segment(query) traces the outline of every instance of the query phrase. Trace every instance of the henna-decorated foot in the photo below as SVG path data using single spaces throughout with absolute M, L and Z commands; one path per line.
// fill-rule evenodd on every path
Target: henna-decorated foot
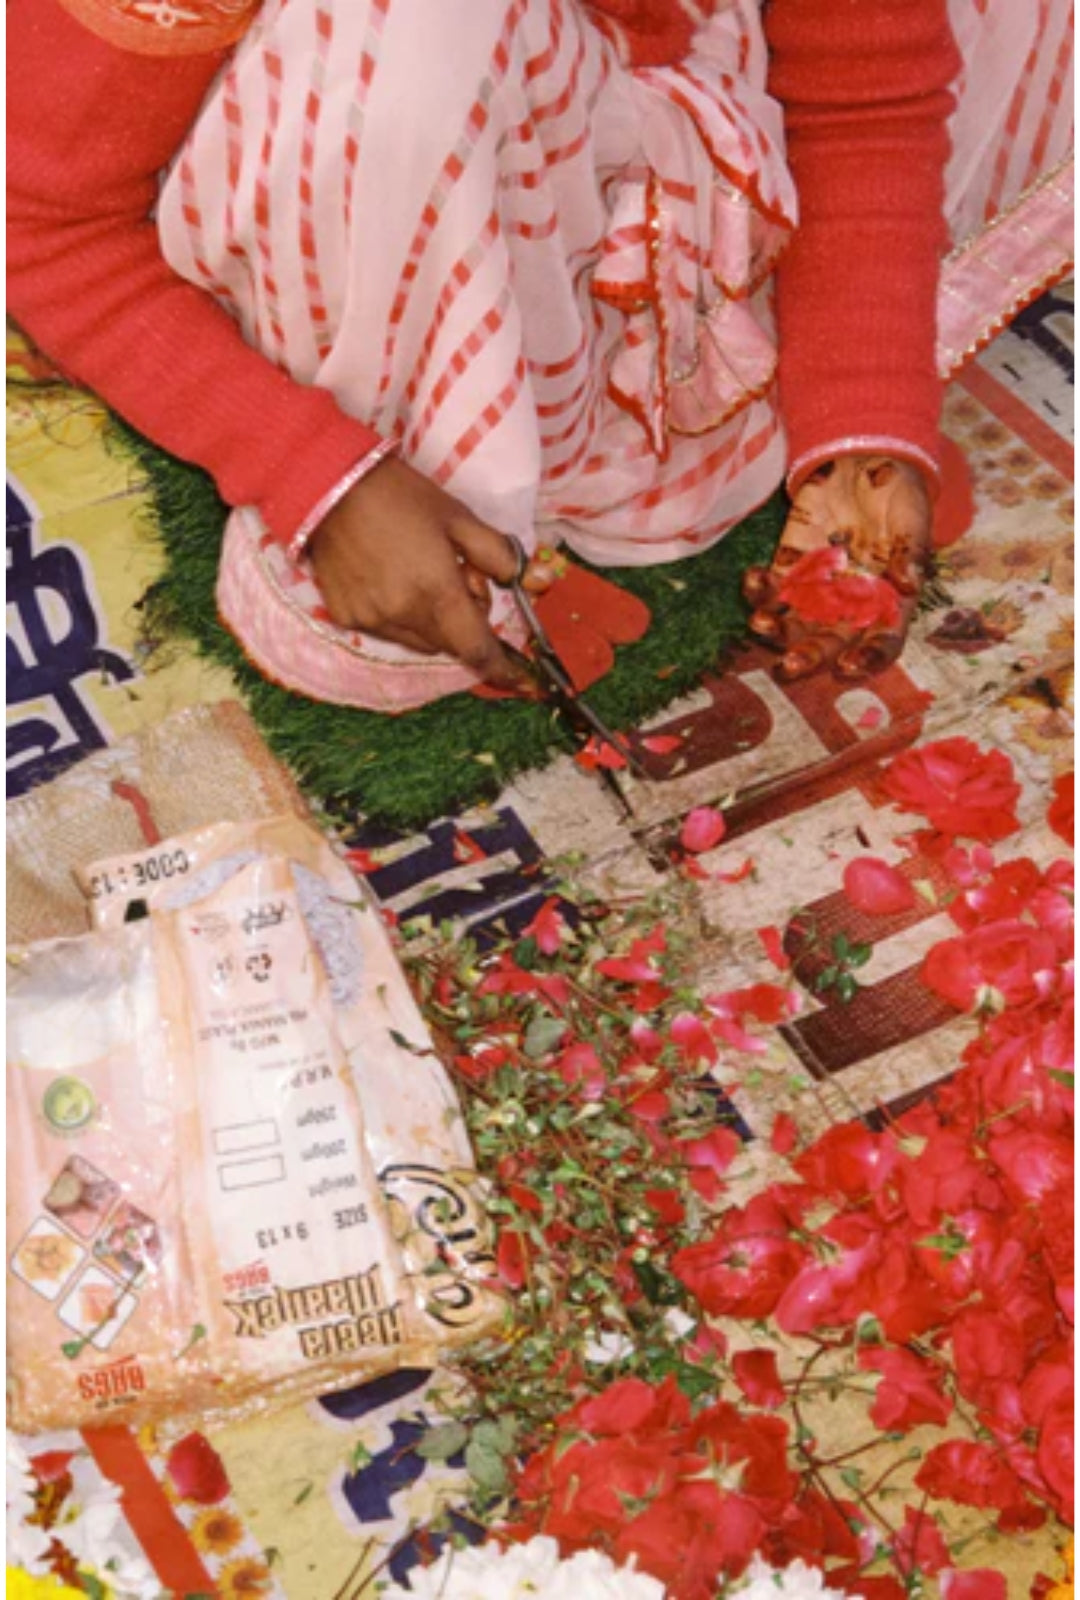
M 750 633 L 781 656 L 774 673 L 781 681 L 794 681 L 826 668 L 845 681 L 856 682 L 886 670 L 901 654 L 929 562 L 932 517 L 929 495 L 921 472 L 908 462 L 879 455 L 842 456 L 819 467 L 797 492 L 772 566 L 750 568 L 743 577 L 743 595 L 752 607 Z

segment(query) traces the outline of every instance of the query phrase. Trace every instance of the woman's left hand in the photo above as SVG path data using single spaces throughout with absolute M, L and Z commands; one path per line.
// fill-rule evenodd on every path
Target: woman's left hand
M 828 667 L 839 677 L 855 681 L 886 669 L 900 655 L 928 567 L 931 547 L 932 507 L 924 476 L 913 463 L 879 454 L 841 456 L 818 467 L 797 491 L 771 567 L 750 568 L 744 576 L 743 594 L 754 608 L 749 627 L 757 639 L 782 654 L 775 675 L 788 682 Z M 846 552 L 849 573 L 866 575 L 887 582 L 899 597 L 894 622 L 859 627 L 838 619 L 827 623 L 807 621 L 781 594 L 792 567 L 810 552 L 838 546 Z

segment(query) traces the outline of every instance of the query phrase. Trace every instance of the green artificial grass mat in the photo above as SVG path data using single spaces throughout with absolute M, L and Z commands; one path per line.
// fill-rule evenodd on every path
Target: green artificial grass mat
M 117 420 L 110 431 L 110 443 L 137 466 L 147 481 L 151 529 L 163 548 L 167 565 L 143 602 L 144 632 L 152 644 L 167 636 L 185 636 L 203 656 L 230 671 L 269 747 L 293 772 L 305 791 L 333 812 L 352 813 L 401 829 L 421 828 L 437 817 L 493 798 L 516 773 L 543 765 L 577 742 L 548 706 L 511 701 L 485 701 L 464 693 L 399 716 L 328 705 L 290 692 L 263 679 L 219 620 L 214 597 L 219 554 L 227 511 L 208 475 L 162 452 Z M 786 512 L 779 494 L 702 555 L 681 562 L 646 568 L 595 569 L 649 605 L 653 623 L 642 641 L 618 649 L 615 668 L 587 695 L 597 711 L 614 729 L 632 728 L 690 689 L 746 632 L 747 608 L 741 598 L 741 575 L 748 566 L 770 560 Z

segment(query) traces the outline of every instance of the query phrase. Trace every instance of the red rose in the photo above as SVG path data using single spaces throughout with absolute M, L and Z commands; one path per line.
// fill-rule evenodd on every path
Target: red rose
M 1047 821 L 1052 830 L 1067 844 L 1072 846 L 1074 838 L 1074 772 L 1070 771 L 1056 778 L 1053 789 L 1053 797 L 1047 813 Z
M 940 1215 L 966 1212 L 973 1204 L 985 1180 L 985 1168 L 965 1131 L 953 1133 L 935 1126 L 926 1137 L 926 1144 L 914 1160 L 903 1164 L 900 1171 L 900 1188 L 908 1214 L 918 1224 L 931 1227 Z
M 770 1517 L 770 1528 L 760 1552 L 771 1565 L 782 1568 L 800 1559 L 812 1566 L 824 1568 L 827 1558 L 856 1562 L 859 1555 L 859 1542 L 852 1528 L 858 1523 L 858 1508 L 851 1502 L 838 1499 L 833 1501 L 815 1488 L 804 1486 L 796 1498 L 784 1506 L 777 1517 Z
M 229 1492 L 229 1481 L 221 1458 L 210 1444 L 201 1434 L 193 1432 L 182 1438 L 171 1450 L 166 1460 L 166 1468 L 180 1498 L 202 1505 L 216 1504 L 225 1499 Z
M 1062 961 L 1070 960 L 1073 955 L 1074 927 L 1074 888 L 1072 863 L 1054 862 L 1046 873 L 1044 883 L 1031 895 L 1027 910 L 1037 923 L 1055 938 Z
M 639 1436 L 686 1426 L 690 1419 L 690 1404 L 671 1378 L 667 1379 L 657 1389 L 638 1378 L 624 1378 L 610 1385 L 598 1395 L 579 1402 L 567 1417 L 589 1434 L 596 1436 L 616 1436 L 631 1432 Z
M 1018 917 L 1028 908 L 1034 895 L 1042 883 L 1042 876 L 1032 859 L 1025 857 L 992 868 L 987 877 L 972 883 L 948 906 L 949 915 L 963 929 L 970 931 L 981 924 Z
M 677 1493 L 657 1500 L 638 1516 L 625 1521 L 613 1544 L 612 1556 L 621 1565 L 636 1557 L 639 1567 L 665 1583 L 670 1600 L 713 1600 L 719 1575 L 737 1576 L 745 1570 L 767 1527 L 765 1517 L 748 1497 L 722 1492 L 712 1481 L 681 1483 Z
M 989 1143 L 989 1155 L 1006 1176 L 1009 1190 L 1018 1200 L 1039 1204 L 1057 1196 L 1067 1216 L 1071 1205 L 1074 1169 L 1073 1139 L 1065 1133 L 1045 1133 L 1036 1127 L 1017 1126 L 992 1134 Z
M 827 546 L 803 555 L 784 577 L 777 599 L 806 621 L 828 625 L 842 625 L 855 629 L 874 627 L 893 629 L 899 624 L 901 613 L 899 594 L 887 580 L 872 575 L 850 571 L 846 550 L 838 546 Z
M 937 1574 L 949 1565 L 951 1558 L 948 1548 L 933 1516 L 927 1511 L 905 1506 L 905 1526 L 895 1534 L 890 1542 L 899 1567 L 906 1574 Z
M 1023 1007 L 1047 998 L 1056 985 L 1058 964 L 1055 942 L 1049 933 L 1017 920 L 998 922 L 979 928 L 964 937 L 941 941 L 926 954 L 921 971 L 922 982 L 961 1011 L 973 1010 L 981 991 L 991 989 L 1000 995 L 1008 1007 Z
M 924 1423 L 945 1424 L 952 1411 L 952 1403 L 945 1391 L 942 1370 L 935 1364 L 905 1349 L 862 1347 L 859 1352 L 859 1366 L 883 1374 L 870 1413 L 871 1420 L 881 1431 L 904 1431 Z
M 772 1197 L 766 1194 L 755 1197 L 745 1208 L 734 1207 L 723 1215 L 713 1236 L 676 1253 L 671 1260 L 672 1270 L 708 1313 L 754 1319 L 768 1316 L 805 1258 L 804 1248 L 789 1237 L 788 1222 Z
M 646 1502 L 671 1490 L 676 1480 L 675 1460 L 652 1441 L 623 1437 L 572 1445 L 558 1461 L 556 1469 L 556 1487 L 546 1529 L 556 1537 L 588 1541 L 599 1528 L 615 1534 L 625 1520 L 628 1503 Z
M 930 1449 L 915 1476 L 916 1485 L 930 1495 L 968 1506 L 1006 1511 L 1027 1503 L 1023 1484 L 997 1447 L 977 1441 L 948 1440 Z
M 883 788 L 900 809 L 924 815 L 932 827 L 946 834 L 993 842 L 1009 835 L 1020 827 L 1013 810 L 1021 792 L 1008 757 L 995 749 L 984 754 L 970 739 L 958 737 L 938 741 L 904 752 L 894 759 L 883 776 Z
M 1026 1341 L 1013 1319 L 1002 1312 L 989 1310 L 979 1306 L 969 1306 L 960 1311 L 951 1323 L 950 1334 L 955 1368 L 961 1392 L 981 1405 L 993 1398 L 995 1388 L 1000 1385 L 1016 1385 L 1023 1375 L 1027 1359 Z
M 699 1450 L 704 1443 L 709 1460 L 720 1465 L 726 1481 L 729 1468 L 742 1464 L 742 1469 L 732 1487 L 756 1500 L 778 1503 L 790 1499 L 797 1490 L 797 1481 L 787 1462 L 788 1426 L 782 1419 L 763 1415 L 748 1415 L 726 1402 L 718 1402 L 695 1417 L 690 1436 Z
M 897 1172 L 902 1160 L 895 1137 L 871 1131 L 860 1120 L 837 1125 L 829 1129 L 791 1163 L 802 1179 L 822 1193 L 856 1199 L 880 1192 Z
M 1073 1513 L 1074 1477 L 1074 1407 L 1072 1393 L 1063 1393 L 1047 1409 L 1042 1419 L 1036 1453 L 1037 1465 L 1046 1486 L 1049 1498 L 1058 1516 L 1065 1521 L 1071 1521 Z

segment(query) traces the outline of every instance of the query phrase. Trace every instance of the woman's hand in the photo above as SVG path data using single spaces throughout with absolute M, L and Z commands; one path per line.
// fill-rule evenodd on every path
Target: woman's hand
M 749 627 L 757 639 L 782 653 L 776 675 L 790 682 L 828 666 L 841 678 L 856 680 L 882 671 L 900 656 L 928 565 L 931 546 L 932 508 L 924 479 L 918 468 L 906 461 L 881 455 L 849 455 L 821 465 L 797 492 L 772 565 L 747 570 L 742 591 L 754 608 Z M 846 549 L 851 571 L 885 579 L 899 595 L 899 622 L 888 629 L 807 622 L 779 598 L 785 577 L 806 553 L 832 545 Z
M 442 654 L 454 656 L 487 682 L 503 688 L 519 688 L 521 676 L 489 625 L 490 580 L 508 583 L 516 572 L 516 556 L 510 542 L 424 476 L 394 457 L 380 463 L 337 503 L 317 529 L 308 547 L 314 573 L 333 621 L 341 627 L 358 629 L 425 655 Z

